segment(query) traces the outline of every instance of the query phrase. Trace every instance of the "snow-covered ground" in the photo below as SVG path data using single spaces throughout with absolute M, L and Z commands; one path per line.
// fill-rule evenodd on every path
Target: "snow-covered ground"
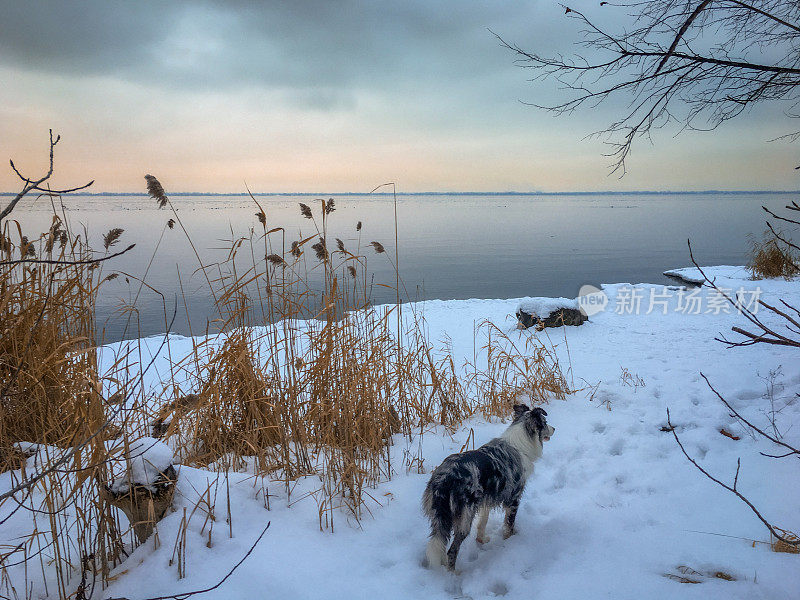
M 765 345 L 728 349 L 713 338 L 746 321 L 709 289 L 617 284 L 604 286 L 609 306 L 580 327 L 518 331 L 513 315 L 521 300 L 428 301 L 415 306 L 425 317 L 432 341 L 449 338 L 456 357 L 471 358 L 475 345 L 474 324 L 488 318 L 514 336 L 550 336 L 567 377 L 578 391 L 545 407 L 556 431 L 526 489 L 517 520 L 517 536 L 502 540 L 500 513 L 492 514 L 487 531 L 492 541 L 479 548 L 472 535 L 462 546 L 456 574 L 428 570 L 421 565 L 428 531 L 419 503 L 431 469 L 462 447 L 472 429 L 478 445 L 501 433 L 506 424 L 473 419 L 451 436 L 442 430 L 425 433 L 422 443 L 425 473 L 401 470 L 371 493 L 376 501 L 359 524 L 340 514 L 334 532 L 318 530 L 318 508 L 312 498 L 296 501 L 315 483 L 300 481 L 289 506 L 281 484 L 264 481 L 270 496 L 270 510 L 265 509 L 262 482 L 246 474 L 230 474 L 231 539 L 225 519 L 227 489 L 217 491 L 217 517 L 210 544 L 205 514 L 196 513 L 188 525 L 185 578 L 179 580 L 175 566 L 168 565 L 185 507 L 190 512 L 215 475 L 207 471 L 181 466 L 174 511 L 158 524 L 160 548 L 151 541 L 134 550 L 103 597 L 145 598 L 202 589 L 216 584 L 244 555 L 269 521 L 271 525 L 253 552 L 225 583 L 204 598 L 487 598 L 749 598 L 800 598 L 800 556 L 770 551 L 767 531 L 744 503 L 703 476 L 683 455 L 666 425 L 666 408 L 686 449 L 707 471 L 731 484 L 741 457 L 738 487 L 773 524 L 800 531 L 800 466 L 796 458 L 772 459 L 758 453 L 780 453 L 780 448 L 753 436 L 729 414 L 703 380 L 701 372 L 732 405 L 755 424 L 771 430 L 770 412 L 779 410 L 775 421 L 789 444 L 800 445 L 800 362 L 796 349 Z M 749 281 L 745 271 L 708 269 L 719 285 L 752 300 L 758 296 L 771 304 L 779 298 L 800 307 L 800 281 Z M 400 465 L 409 443 L 396 435 L 393 464 Z M 686 566 L 699 584 L 684 584 L 665 575 L 681 575 Z M 191 341 L 175 337 L 170 349 L 174 358 Z M 719 571 L 731 575 L 734 582 L 712 576 Z M 759 313 L 769 324 L 778 322 L 762 309 Z M 166 366 L 155 363 L 153 373 L 165 372 Z M 1 475 L 0 491 L 7 486 L 7 475 Z M 161 339 L 146 340 L 155 348 Z

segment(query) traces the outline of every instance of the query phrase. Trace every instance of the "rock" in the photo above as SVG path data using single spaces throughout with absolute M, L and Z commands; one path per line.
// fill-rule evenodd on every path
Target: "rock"
M 579 326 L 589 319 L 578 307 L 577 301 L 564 298 L 537 298 L 524 301 L 519 304 L 516 314 L 521 328 L 528 328 L 534 326 L 540 329 L 547 327 L 559 327 L 563 325 Z
M 136 536 L 140 543 L 145 541 L 152 533 L 156 523 L 163 518 L 172 503 L 178 476 L 173 464 L 174 457 L 172 451 L 164 444 L 153 438 L 141 438 L 129 444 L 125 454 L 109 461 L 111 472 L 110 483 L 103 489 L 103 497 L 110 504 L 123 511 L 127 516 Z

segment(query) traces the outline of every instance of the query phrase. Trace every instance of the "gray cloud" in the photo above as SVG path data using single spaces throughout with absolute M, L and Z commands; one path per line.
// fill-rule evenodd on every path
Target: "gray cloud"
M 138 161 L 150 163 L 154 154 L 185 176 L 185 189 L 196 189 L 199 161 L 210 184 L 234 190 L 263 163 L 288 172 L 285 178 L 299 177 L 296 165 L 312 160 L 327 176 L 383 178 L 385 172 L 408 162 L 408 170 L 399 172 L 426 189 L 457 184 L 481 189 L 487 185 L 537 187 L 543 178 L 570 189 L 610 185 L 603 180 L 608 162 L 599 141 L 582 142 L 583 135 L 605 128 L 626 106 L 622 98 L 559 120 L 516 102 L 520 99 L 543 105 L 562 100 L 565 92 L 552 83 L 531 85 L 488 29 L 523 47 L 547 53 L 571 53 L 580 26 L 550 0 L 486 1 L 408 0 L 403 2 L 192 0 L 167 2 L 96 0 L 76 1 L 0 0 L 0 68 L 7 78 L 2 84 L 4 129 L 17 131 L 5 141 L 19 147 L 33 128 L 73 128 L 75 137 L 90 136 L 97 147 L 96 169 L 113 169 L 113 182 L 140 182 Z M 741 148 L 739 164 L 750 164 L 759 135 L 757 131 L 731 142 L 735 135 L 721 129 L 713 138 L 719 148 Z M 672 143 L 669 135 L 659 134 L 658 151 L 637 146 L 635 160 L 662 152 L 681 158 L 684 138 Z M 777 116 L 754 111 L 749 122 L 772 126 Z M 122 163 L 105 167 L 109 147 L 116 145 Z M 657 175 L 663 156 L 659 156 L 642 181 Z M 264 185 L 273 190 L 278 180 L 266 178 Z M 212 177 L 229 177 L 225 183 L 212 184 Z M 648 188 L 632 177 L 625 184 Z M 746 170 L 730 167 L 737 177 Z
M 487 27 L 517 37 L 531 30 L 535 3 L 504 5 L 495 3 L 429 2 L 227 2 L 201 1 L 170 3 L 89 1 L 75 2 L 1 2 L 3 18 L 0 22 L 0 62 L 21 69 L 80 76 L 110 76 L 159 87 L 178 87 L 192 89 L 223 85 L 326 90 L 319 101 L 322 105 L 343 106 L 335 89 L 389 85 L 402 90 L 406 79 L 435 88 L 450 83 L 487 77 L 496 81 L 498 74 L 513 69 L 509 55 L 499 50 Z

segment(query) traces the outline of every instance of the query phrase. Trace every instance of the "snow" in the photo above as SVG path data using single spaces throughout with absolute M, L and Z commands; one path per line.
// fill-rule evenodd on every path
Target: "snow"
M 708 278 L 716 283 L 722 280 L 733 280 L 738 281 L 751 279 L 751 273 L 746 267 L 738 266 L 721 265 L 702 269 L 708 277 Z M 691 284 L 703 284 L 705 280 L 698 267 L 685 267 L 687 268 L 673 269 L 664 271 L 664 275 L 680 279 Z
M 133 486 L 142 486 L 152 491 L 156 491 L 155 483 L 160 479 L 161 473 L 167 470 L 174 462 L 173 451 L 165 444 L 156 439 L 147 437 L 134 440 L 123 445 L 115 444 L 118 448 L 117 456 L 110 461 L 111 478 L 109 484 L 110 491 L 116 494 L 125 493 Z
M 492 541 L 479 548 L 472 534 L 461 547 L 456 574 L 422 568 L 428 528 L 419 504 L 430 473 L 446 456 L 460 449 L 473 431 L 478 446 L 501 433 L 507 424 L 473 418 L 452 434 L 435 427 L 411 442 L 395 435 L 392 451 L 393 477 L 369 492 L 375 500 L 359 524 L 340 511 L 334 531 L 319 531 L 317 505 L 312 497 L 300 498 L 320 486 L 318 477 L 299 478 L 289 501 L 281 484 L 246 473 L 231 473 L 227 482 L 213 472 L 182 466 L 173 510 L 158 525 L 160 547 L 148 540 L 114 571 L 115 579 L 102 597 L 146 598 L 215 586 L 245 554 L 269 521 L 271 525 L 253 552 L 226 582 L 203 598 L 422 598 L 611 598 L 800 599 L 800 556 L 770 551 L 767 531 L 744 503 L 703 476 L 682 454 L 671 432 L 664 432 L 667 408 L 686 451 L 711 473 L 731 484 L 741 457 L 738 488 L 773 523 L 796 532 L 800 529 L 800 479 L 797 460 L 767 458 L 759 452 L 778 454 L 780 449 L 745 429 L 718 400 L 701 376 L 701 371 L 736 410 L 761 427 L 770 427 L 770 411 L 778 407 L 778 424 L 787 444 L 800 444 L 800 366 L 795 349 L 764 345 L 728 349 L 713 338 L 747 322 L 728 305 L 714 302 L 714 289 L 697 288 L 702 304 L 697 313 L 686 310 L 686 289 L 624 283 L 603 285 L 610 304 L 582 327 L 516 331 L 516 309 L 533 299 L 428 301 L 410 307 L 424 316 L 430 340 L 448 339 L 458 360 L 470 357 L 486 340 L 474 338 L 474 324 L 489 318 L 515 340 L 535 336 L 552 341 L 566 376 L 578 391 L 547 404 L 548 421 L 556 430 L 526 488 L 517 519 L 518 535 L 502 540 L 502 514 L 493 512 L 486 530 Z M 744 267 L 711 267 L 707 272 L 726 288 L 761 289 L 761 298 L 773 305 L 780 298 L 800 306 L 800 285 L 782 280 L 751 281 Z M 180 580 L 170 560 L 183 515 L 190 514 L 186 539 L 186 577 Z M 146 378 L 149 389 L 160 390 L 159 378 L 170 375 L 169 358 L 158 354 Z M 210 485 L 216 501 L 216 522 L 210 535 L 203 508 L 193 511 Z M 425 473 L 401 469 L 403 454 L 420 443 Z M 170 336 L 172 361 L 192 351 L 191 339 Z M 686 566 L 699 573 L 700 585 L 686 585 L 668 577 Z M 24 528 L 17 515 L 0 533 L 0 544 L 9 544 Z M 148 364 L 164 337 L 142 340 L 142 363 Z M 110 365 L 126 343 L 107 346 L 100 353 L 100 365 Z M 0 473 L 0 491 L 9 487 L 10 475 Z M 734 576 L 735 582 L 712 577 L 718 570 Z M 780 325 L 770 314 L 758 312 L 767 324 Z M 640 310 L 626 310 L 638 294 Z M 734 440 L 719 433 L 722 428 L 741 439 Z M 224 517 L 230 508 L 232 537 Z M 264 490 L 270 495 L 270 510 L 265 509 Z M 158 460 L 167 458 L 163 448 L 156 452 Z M 690 268 L 675 271 L 691 277 Z
M 520 301 L 517 307 L 517 311 L 522 311 L 530 315 L 545 319 L 554 312 L 563 308 L 579 309 L 578 301 L 574 299 L 537 297 L 538 298 L 528 298 Z

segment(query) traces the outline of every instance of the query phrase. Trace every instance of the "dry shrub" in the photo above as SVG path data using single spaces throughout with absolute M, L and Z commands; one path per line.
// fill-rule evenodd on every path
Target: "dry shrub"
M 782 247 L 776 237 L 769 231 L 765 231 L 761 239 L 752 239 L 750 245 L 750 257 L 747 265 L 754 279 L 782 277 L 788 279 L 800 273 L 800 257 L 790 247 Z
M 483 371 L 474 368 L 474 385 L 476 389 L 477 405 L 485 417 L 505 417 L 513 411 L 512 406 L 521 398 L 525 398 L 533 405 L 547 403 L 551 398 L 564 399 L 570 390 L 561 369 L 553 347 L 532 335 L 524 336 L 524 347 L 520 348 L 516 342 L 510 338 L 508 334 L 490 321 L 486 321 L 480 325 L 487 330 L 488 342 L 486 346 L 487 356 L 487 368 Z
M 104 422 L 94 344 L 93 308 L 98 286 L 92 269 L 85 265 L 66 266 L 46 264 L 0 266 L 0 463 L 15 442 L 28 442 L 65 446 L 86 438 Z M 57 256 L 68 256 L 73 260 L 87 257 L 86 248 L 78 241 L 62 249 Z M 16 247 L 12 245 L 2 258 L 11 261 Z
M 220 348 L 211 353 L 208 364 L 204 366 L 206 376 L 197 397 L 191 434 L 188 440 L 192 446 L 187 461 L 202 464 L 208 464 L 230 457 L 255 456 L 259 462 L 259 470 L 269 470 L 266 452 L 281 441 L 280 412 L 278 406 L 278 398 L 274 395 L 262 370 L 256 363 L 252 346 L 251 332 L 243 327 L 228 333 Z
M 370 497 L 367 489 L 392 476 L 390 448 L 394 434 L 421 435 L 429 425 L 442 425 L 453 431 L 477 411 L 487 417 L 506 418 L 520 397 L 537 404 L 564 397 L 568 389 L 552 347 L 531 336 L 525 336 L 524 347 L 495 325 L 487 322 L 476 335 L 486 335 L 485 363 L 457 365 L 449 344 L 437 350 L 428 338 L 423 317 L 404 305 L 369 308 L 366 278 L 351 276 L 365 271 L 366 257 L 342 249 L 332 253 L 326 249 L 328 205 L 322 202 L 318 213 L 302 204 L 300 213 L 313 223 L 317 234 L 293 242 L 287 252 L 281 227 L 266 231 L 263 239 L 235 240 L 226 263 L 215 265 L 217 288 L 214 292 L 221 321 L 230 328 L 218 338 L 206 338 L 176 370 L 195 373 L 191 386 L 198 399 L 195 406 L 176 407 L 176 400 L 168 401 L 160 422 L 160 431 L 169 412 L 174 415 L 166 431 L 185 463 L 225 470 L 244 467 L 283 481 L 288 495 L 296 478 L 315 473 L 322 483 L 316 494 L 321 528 L 333 527 L 334 509 L 344 507 L 358 519 Z M 241 266 L 236 254 L 250 243 L 250 255 L 267 257 L 263 262 Z M 314 290 L 308 274 L 317 268 L 322 289 Z M 280 237 L 280 248 L 271 241 L 270 232 Z M 301 252 L 306 243 L 316 248 L 314 253 Z M 295 322 L 296 315 L 310 315 L 315 318 Z M 267 321 L 266 327 L 259 327 L 259 317 Z M 409 464 L 422 457 L 408 456 Z
M 94 555 L 93 568 L 105 578 L 120 555 L 121 544 L 118 523 L 99 496 L 105 481 L 106 442 L 115 428 L 107 420 L 95 349 L 94 305 L 102 279 L 102 269 L 90 260 L 90 250 L 81 237 L 73 235 L 57 216 L 49 231 L 30 241 L 15 221 L 16 235 L 12 236 L 8 221 L 1 232 L 0 265 L 0 470 L 11 469 L 12 486 L 38 473 L 45 474 L 35 484 L 22 489 L 14 498 L 17 511 L 30 514 L 33 522 L 31 536 L 19 538 L 19 545 L 0 556 L 4 579 L 8 576 L 7 565 L 39 566 L 46 584 L 54 586 L 52 592 L 60 597 L 69 596 L 79 575 L 74 566 L 87 563 L 85 557 Z M 28 455 L 35 455 L 36 466 L 29 473 L 23 460 Z M 13 262 L 28 256 L 52 262 L 25 263 Z M 114 233 L 108 240 L 118 239 L 121 233 Z M 27 564 L 32 556 L 37 562 Z
M 780 533 L 780 535 L 789 541 L 784 541 L 773 537 L 773 541 L 770 545 L 772 551 L 776 552 L 800 554 L 800 537 L 793 533 L 777 527 L 774 528 Z

